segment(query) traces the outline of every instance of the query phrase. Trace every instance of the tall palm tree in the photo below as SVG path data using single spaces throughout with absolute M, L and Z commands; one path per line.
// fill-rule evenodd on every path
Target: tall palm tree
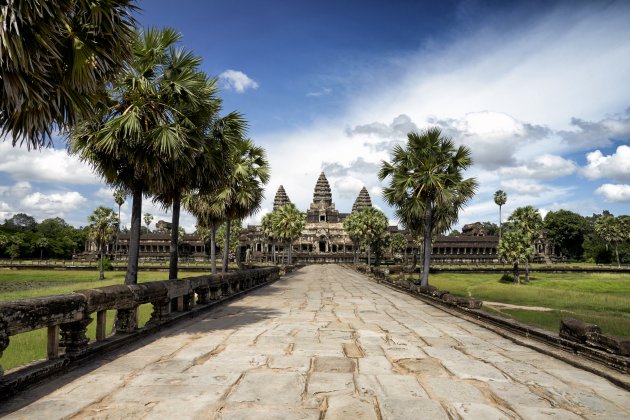
M 43 147 L 51 143 L 51 131 L 56 128 L 62 131 L 75 124 L 82 118 L 90 116 L 105 87 L 126 64 L 131 57 L 136 22 L 132 15 L 135 8 L 133 0 L 80 0 L 70 1 L 8 0 L 0 8 L 0 77 L 3 87 L 0 97 L 0 128 L 2 136 L 11 137 L 14 144 L 26 142 L 29 148 Z
M 40 237 L 36 242 L 37 247 L 40 248 L 40 262 L 43 258 L 43 252 L 44 248 L 48 248 L 50 245 L 48 238 L 44 237 Z
M 231 220 L 241 220 L 258 211 L 264 196 L 264 185 L 269 181 L 269 167 L 264 149 L 256 145 L 249 139 L 238 139 L 229 149 L 224 163 L 225 167 L 224 176 L 217 190 L 216 197 L 213 204 L 217 214 L 223 214 L 226 225 L 226 233 L 222 272 L 227 272 L 229 256 L 229 236 Z
M 598 218 L 595 223 L 595 232 L 607 243 L 614 244 L 617 263 L 619 268 L 621 267 L 618 246 L 625 239 L 628 234 L 628 230 L 630 230 L 630 225 L 625 227 L 623 225 L 623 219 L 609 215 L 605 215 Z
M 276 229 L 275 217 L 277 216 L 277 212 L 273 211 L 264 215 L 261 221 L 261 229 L 264 235 L 271 241 L 272 249 L 272 259 L 274 264 L 277 264 L 276 257 L 276 245 L 275 241 L 278 236 Z
M 211 269 L 211 274 L 217 274 L 216 261 L 216 232 L 219 225 L 222 221 L 222 215 L 215 212 L 215 207 L 213 204 L 215 198 L 214 194 L 203 194 L 195 192 L 186 194 L 182 198 L 182 204 L 185 210 L 191 213 L 197 220 L 199 225 L 210 230 L 210 247 Z
M 389 186 L 384 189 L 383 194 L 387 203 L 396 207 L 396 214 L 406 227 L 418 234 L 423 226 L 424 256 L 421 278 L 421 285 L 428 286 L 428 279 L 433 235 L 443 233 L 456 222 L 459 210 L 473 197 L 478 184 L 474 178 L 463 179 L 463 172 L 472 165 L 470 150 L 464 146 L 456 147 L 451 139 L 443 136 L 438 128 L 430 128 L 419 133 L 409 132 L 406 147 L 396 145 L 393 150 L 391 163 L 383 161 L 378 175 L 380 180 L 390 177 Z
M 372 246 L 387 232 L 388 222 L 387 217 L 379 210 L 372 207 L 367 207 L 358 211 L 352 212 L 344 221 L 344 228 L 352 237 L 357 239 L 359 243 L 365 246 L 367 253 L 368 266 L 371 265 L 371 254 Z
M 538 210 L 531 206 L 524 206 L 516 209 L 510 216 L 508 220 L 512 223 L 513 229 L 517 229 L 521 232 L 528 243 L 531 250 L 527 255 L 525 260 L 526 268 L 525 282 L 529 282 L 529 266 L 530 260 L 534 253 L 534 244 L 541 234 L 543 226 L 543 220 Z
M 114 200 L 118 207 L 118 218 L 119 222 L 117 226 L 116 236 L 115 255 L 115 259 L 119 258 L 118 257 L 119 245 L 120 223 L 121 218 L 120 215 L 121 211 L 121 207 L 124 203 L 127 195 L 125 191 L 121 189 L 116 189 L 113 194 Z
M 518 229 L 509 229 L 498 243 L 497 253 L 500 261 L 508 263 L 513 265 L 514 283 L 520 284 L 519 263 L 527 261 L 530 257 L 532 253 L 532 248 L 529 243 L 529 240 L 522 230 Z
M 109 89 L 107 105 L 98 109 L 94 116 L 73 130 L 69 147 L 70 151 L 89 163 L 108 183 L 131 192 L 132 198 L 131 224 L 127 273 L 125 279 L 126 284 L 137 284 L 138 259 L 142 212 L 142 198 L 165 189 L 163 185 L 175 182 L 169 163 L 175 160 L 186 160 L 190 149 L 199 138 L 190 135 L 190 121 L 182 121 L 180 109 L 182 102 L 203 103 L 203 98 L 196 96 L 199 78 L 194 71 L 175 71 L 179 66 L 192 67 L 191 61 L 198 63 L 198 59 L 188 54 L 180 53 L 175 45 L 181 38 L 180 34 L 168 27 L 162 30 L 148 29 L 140 33 L 133 44 L 134 57 L 132 63 L 124 69 Z
M 306 214 L 298 210 L 294 204 L 289 203 L 275 210 L 276 216 L 272 218 L 274 225 L 274 229 L 277 233 L 278 236 L 286 241 L 288 245 L 287 262 L 290 266 L 292 263 L 292 248 L 293 242 L 301 233 L 305 227 Z
M 497 190 L 494 195 L 494 201 L 499 207 L 499 240 L 501 239 L 502 231 L 502 219 L 501 212 L 502 206 L 506 204 L 507 200 L 507 195 L 504 191 L 500 190 Z
M 113 209 L 100 206 L 87 218 L 90 223 L 89 230 L 89 235 L 90 239 L 94 240 L 99 251 L 100 257 L 99 271 L 100 275 L 99 279 L 104 281 L 104 271 L 103 262 L 107 244 L 111 242 L 115 235 L 115 226 L 118 222 L 118 219 Z

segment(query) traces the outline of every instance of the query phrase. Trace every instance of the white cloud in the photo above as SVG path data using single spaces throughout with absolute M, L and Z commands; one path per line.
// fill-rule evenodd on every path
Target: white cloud
M 626 184 L 604 184 L 595 190 L 595 194 L 596 193 L 603 196 L 607 201 L 611 202 L 626 203 L 630 203 L 630 185 Z
M 365 185 L 363 181 L 354 177 L 350 176 L 346 176 L 335 180 L 333 184 L 333 189 L 342 197 L 354 200 L 358 195 L 361 189 Z
M 541 183 L 534 182 L 529 180 L 521 179 L 512 179 L 510 180 L 502 181 L 501 186 L 506 192 L 510 193 L 521 194 L 525 194 L 531 196 L 539 196 L 544 193 L 551 191 L 549 187 Z
M 20 205 L 27 211 L 42 212 L 54 214 L 61 214 L 75 209 L 81 205 L 87 202 L 87 199 L 77 192 L 73 192 L 44 194 L 39 192 L 35 192 L 26 196 L 20 200 Z
M 108 187 L 100 187 L 93 195 L 104 201 L 109 202 L 113 202 L 113 194 L 114 190 L 112 188 Z
M 332 91 L 332 89 L 328 88 L 323 88 L 323 89 L 316 91 L 312 91 L 307 93 L 306 96 L 309 97 L 318 97 L 325 96 L 331 93 Z
M 7 172 L 14 180 L 35 181 L 43 181 L 59 183 L 65 183 L 77 185 L 82 184 L 96 184 L 100 183 L 99 177 L 95 176 L 87 164 L 80 162 L 77 157 L 68 155 L 67 151 L 49 148 L 29 151 L 25 148 L 12 146 L 9 141 L 3 141 L 0 145 L 0 171 Z
M 257 89 L 259 85 L 257 82 L 252 79 L 244 73 L 240 71 L 228 69 L 219 75 L 219 78 L 223 81 L 227 89 L 232 89 L 239 93 L 244 93 L 248 89 Z
M 599 149 L 586 155 L 588 164 L 583 168 L 582 172 L 588 179 L 592 179 L 608 178 L 620 181 L 630 181 L 630 146 L 624 145 L 620 145 L 612 155 L 604 156 Z
M 535 158 L 533 161 L 516 166 L 510 167 L 504 167 L 499 170 L 499 174 L 503 176 L 526 177 L 541 179 L 553 179 L 573 174 L 577 168 L 576 163 L 557 155 L 544 154 Z

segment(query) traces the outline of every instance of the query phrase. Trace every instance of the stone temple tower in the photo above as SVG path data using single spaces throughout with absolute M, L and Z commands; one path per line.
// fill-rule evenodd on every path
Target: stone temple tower
M 314 191 L 313 200 L 307 212 L 307 223 L 319 223 L 321 222 L 336 223 L 340 221 L 339 212 L 335 209 L 335 205 L 332 201 L 332 196 L 329 183 L 324 173 L 322 172 L 317 180 Z
M 361 190 L 354 203 L 352 208 L 352 212 L 358 211 L 364 208 L 371 207 L 372 207 L 371 199 L 369 194 L 365 186 L 361 189 Z
M 287 204 L 291 203 L 291 202 L 284 189 L 282 185 L 280 185 L 276 193 L 274 200 L 273 209 L 274 211 L 279 208 Z

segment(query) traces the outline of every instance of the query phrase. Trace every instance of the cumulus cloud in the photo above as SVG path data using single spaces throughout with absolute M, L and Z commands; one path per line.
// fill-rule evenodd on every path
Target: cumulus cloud
M 608 178 L 623 182 L 630 181 L 630 146 L 624 145 L 620 145 L 613 154 L 606 156 L 599 150 L 586 154 L 587 164 L 582 171 L 583 175 L 590 179 Z
M 259 85 L 257 82 L 252 79 L 244 73 L 240 71 L 228 69 L 219 75 L 219 77 L 223 82 L 226 88 L 235 90 L 238 93 L 244 93 L 248 89 L 257 89 Z
M 630 185 L 626 184 L 604 184 L 595 190 L 595 194 L 596 193 L 604 197 L 606 201 L 612 202 L 623 203 L 630 203 Z
M 61 214 L 75 209 L 81 205 L 87 202 L 87 199 L 77 192 L 72 192 L 45 194 L 39 192 L 35 192 L 27 195 L 20 200 L 20 205 L 26 209 L 37 212 L 43 212 L 53 214 Z
M 499 169 L 499 174 L 503 176 L 516 177 L 526 177 L 540 179 L 553 179 L 573 174 L 577 169 L 576 163 L 557 155 L 544 154 L 537 157 L 531 162 L 520 164 L 518 166 L 504 167 Z
M 573 147 L 582 147 L 605 146 L 609 145 L 614 141 L 626 141 L 630 140 L 630 108 L 628 108 L 623 115 L 616 118 L 612 117 L 603 119 L 595 122 L 589 121 L 575 117 L 571 119 L 571 126 L 577 129 L 569 131 L 565 130 L 557 132 L 566 143 Z
M 50 148 L 46 149 L 29 151 L 20 147 L 13 147 L 9 142 L 5 141 L 0 144 L 0 172 L 7 172 L 14 180 L 35 181 L 41 181 L 79 185 L 80 184 L 98 184 L 100 180 L 85 163 L 81 162 L 76 156 L 71 156 L 64 150 L 59 150 Z
M 375 122 L 356 126 L 352 128 L 347 128 L 345 133 L 349 136 L 360 135 L 373 135 L 381 138 L 394 139 L 405 139 L 410 131 L 419 131 L 417 126 L 407 114 L 401 114 L 393 119 L 392 123 L 388 124 L 380 122 Z
M 506 192 L 510 193 L 521 194 L 525 194 L 531 196 L 539 196 L 544 193 L 551 191 L 549 187 L 543 184 L 523 179 L 512 179 L 501 182 L 501 186 Z
M 380 167 L 379 163 L 370 162 L 366 161 L 362 156 L 345 165 L 339 162 L 322 162 L 322 170 L 327 176 L 336 177 L 342 177 L 352 173 L 359 174 L 374 174 L 379 171 Z
M 361 180 L 351 176 L 345 176 L 335 180 L 333 184 L 333 188 L 341 197 L 351 199 L 355 199 L 358 195 L 361 189 L 366 184 Z

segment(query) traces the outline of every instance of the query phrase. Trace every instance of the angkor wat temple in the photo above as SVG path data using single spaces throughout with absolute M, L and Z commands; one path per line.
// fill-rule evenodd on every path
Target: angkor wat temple
M 316 182 L 313 195 L 313 200 L 306 212 L 306 225 L 300 237 L 293 242 L 293 259 L 295 263 L 330 263 L 339 262 L 352 263 L 356 246 L 343 227 L 343 221 L 351 213 L 342 213 L 337 210 L 333 201 L 330 185 L 323 171 Z M 497 262 L 497 254 L 498 236 L 486 236 L 481 224 L 465 225 L 463 234 L 458 236 L 438 237 L 433 245 L 433 257 L 435 262 Z M 240 239 L 242 252 L 251 262 L 268 262 L 273 260 L 275 254 L 283 253 L 285 244 L 275 242 L 263 234 L 261 226 L 247 226 Z M 372 206 L 371 197 L 364 186 L 359 193 L 352 207 L 352 212 Z M 389 234 L 404 233 L 408 240 L 406 254 L 411 255 L 417 247 L 411 236 L 396 226 L 389 226 Z M 282 184 L 277 190 L 274 200 L 274 209 L 291 202 Z M 363 249 L 357 249 L 362 260 L 367 258 Z
M 313 200 L 306 212 L 306 220 L 305 227 L 298 239 L 293 242 L 293 262 L 306 264 L 313 263 L 353 263 L 355 250 L 362 261 L 367 261 L 367 256 L 363 248 L 355 249 L 355 244 L 343 227 L 343 221 L 350 213 L 343 213 L 336 209 L 329 183 L 323 171 L 317 179 L 313 194 Z M 498 262 L 497 254 L 498 236 L 487 236 L 481 223 L 474 223 L 463 227 L 462 235 L 437 237 L 433 244 L 432 261 L 436 263 L 491 263 Z M 284 254 L 286 244 L 277 242 L 264 235 L 260 225 L 251 225 L 246 227 L 240 237 L 240 255 L 235 257 L 252 262 L 270 262 Z M 140 243 L 140 257 L 144 260 L 169 260 L 170 223 L 158 221 L 155 232 L 142 235 Z M 186 234 L 180 244 L 180 257 L 198 260 L 207 259 L 210 252 L 210 246 L 193 234 Z M 386 254 L 386 260 L 401 259 L 403 255 L 412 255 L 418 248 L 411 235 L 397 226 L 389 226 L 389 234 L 402 233 L 407 237 L 407 249 L 398 255 Z M 535 245 L 536 252 L 535 261 L 550 262 L 555 253 L 552 245 L 542 237 Z M 364 186 L 359 192 L 351 210 L 353 212 L 372 206 L 371 197 Z M 282 184 L 276 192 L 273 205 L 274 210 L 291 202 Z M 129 234 L 120 234 L 118 258 L 126 258 L 129 238 Z M 97 253 L 95 245 L 88 242 L 85 253 L 93 256 Z M 113 243 L 108 254 L 114 256 Z

